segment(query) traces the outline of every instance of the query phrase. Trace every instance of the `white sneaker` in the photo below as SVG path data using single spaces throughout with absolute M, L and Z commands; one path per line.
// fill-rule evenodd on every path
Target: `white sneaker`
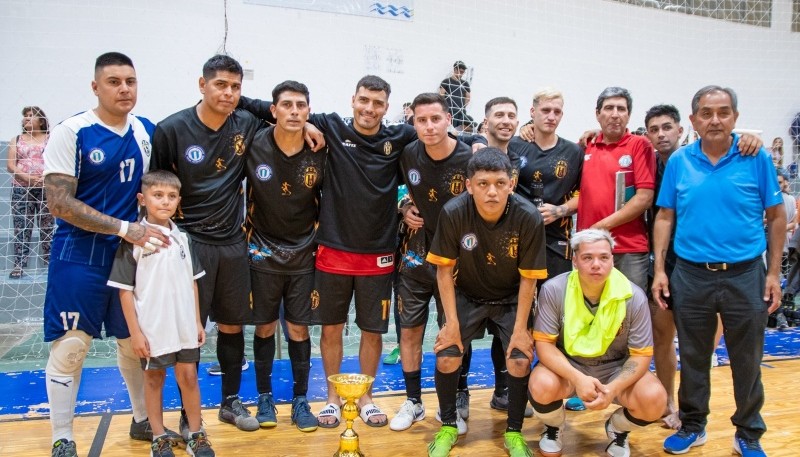
M 465 435 L 467 432 L 467 425 L 457 409 L 457 419 L 456 424 L 458 432 L 458 435 Z M 435 419 L 441 423 L 440 409 L 437 408 Z
M 415 403 L 410 400 L 403 401 L 403 403 L 397 413 L 391 420 L 389 426 L 390 429 L 396 431 L 402 431 L 410 428 L 413 423 L 424 419 L 425 415 L 425 409 L 423 403 Z
M 562 433 L 561 428 L 545 425 L 545 429 L 541 435 L 539 443 L 539 450 L 542 455 L 548 457 L 556 457 L 561 456 L 563 446 L 561 437 Z
M 611 457 L 630 457 L 630 449 L 628 439 L 629 432 L 621 432 L 614 429 L 609 418 L 605 424 L 605 430 L 608 437 L 612 440 L 606 448 L 606 454 Z

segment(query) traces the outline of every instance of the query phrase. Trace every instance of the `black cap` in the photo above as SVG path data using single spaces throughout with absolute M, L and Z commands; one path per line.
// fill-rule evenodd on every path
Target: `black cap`
M 462 61 L 458 60 L 460 61 L 456 61 L 453 65 L 453 68 L 456 69 L 466 70 L 467 68 L 466 64 Z

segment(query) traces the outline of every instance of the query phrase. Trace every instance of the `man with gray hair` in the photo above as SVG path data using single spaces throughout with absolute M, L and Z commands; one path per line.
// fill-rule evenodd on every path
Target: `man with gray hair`
M 739 135 L 732 133 L 738 116 L 736 93 L 732 89 L 706 85 L 693 96 L 690 120 L 701 139 L 674 152 L 666 166 L 658 199 L 659 211 L 655 219 L 654 238 L 655 261 L 652 294 L 662 309 L 667 309 L 665 298 L 671 296 L 681 355 L 680 385 L 678 393 L 681 429 L 664 441 L 665 452 L 681 455 L 706 442 L 705 426 L 709 412 L 711 354 L 715 348 L 714 333 L 717 323 L 717 312 L 721 316 L 731 363 L 736 410 L 731 419 L 737 429 L 733 443 L 733 451 L 746 457 L 766 456 L 758 441 L 767 428 L 759 412 L 765 400 L 760 370 L 768 312 L 776 310 L 782 300 L 779 279 L 781 254 L 786 231 L 786 213 L 770 155 L 763 147 L 755 157 L 741 156 L 738 152 Z M 673 225 L 675 229 L 674 249 L 678 259 L 669 279 L 665 271 L 665 260 Z M 770 247 L 766 270 L 762 258 L 768 242 Z M 762 216 L 766 212 L 768 241 L 762 228 Z M 726 225 L 720 231 L 720 221 Z
M 667 395 L 659 380 L 648 370 L 653 351 L 651 323 L 646 293 L 614 267 L 614 240 L 608 230 L 588 229 L 576 233 L 571 239 L 573 270 L 555 277 L 544 284 L 541 290 L 533 335 L 540 363 L 536 365 L 529 379 L 529 391 L 535 414 L 546 426 L 539 443 L 540 453 L 549 457 L 561 456 L 562 450 L 562 437 L 566 419 L 563 399 L 576 395 L 584 401 L 587 408 L 600 411 L 614 402 L 621 405 L 605 423 L 606 434 L 611 440 L 605 450 L 611 457 L 629 457 L 628 432 L 659 419 L 666 405 Z
M 653 147 L 645 137 L 632 135 L 627 128 L 633 101 L 628 90 L 618 87 L 608 87 L 597 97 L 596 116 L 602 131 L 593 143 L 587 145 L 582 173 L 577 219 L 577 230 L 596 228 L 609 230 L 615 238 L 614 258 L 616 267 L 635 284 L 643 289 L 647 289 L 647 274 L 649 266 L 649 252 L 648 235 L 644 215 L 645 211 L 651 207 L 654 195 L 656 163 Z

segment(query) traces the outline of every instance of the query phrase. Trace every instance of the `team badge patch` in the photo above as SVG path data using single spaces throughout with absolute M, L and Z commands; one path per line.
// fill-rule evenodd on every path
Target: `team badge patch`
M 96 148 L 89 151 L 88 158 L 91 163 L 98 165 L 104 162 L 105 158 L 105 154 L 103 150 L 98 148 Z
M 146 140 L 144 138 L 141 142 L 141 149 L 147 157 L 150 157 L 151 153 L 151 147 L 150 143 Z
M 315 166 L 309 166 L 305 168 L 303 176 L 303 182 L 306 187 L 310 189 L 314 187 L 317 182 L 318 176 L 318 172 Z
M 449 189 L 451 194 L 455 196 L 463 192 L 465 188 L 465 179 L 464 175 L 460 174 L 454 174 L 450 181 Z
M 388 156 L 392 151 L 393 150 L 391 142 L 388 142 L 388 141 L 384 143 L 383 151 L 384 149 L 384 154 Z
M 256 177 L 261 181 L 265 182 L 270 180 L 273 174 L 271 167 L 266 164 L 262 164 L 257 166 L 255 172 Z
M 518 250 L 519 238 L 513 235 L 509 240 L 507 246 L 507 256 L 515 260 L 518 256 Z
M 555 168 L 554 169 L 554 175 L 559 179 L 563 179 L 567 174 L 568 169 L 567 162 L 563 160 L 559 160 L 556 164 Z
M 630 155 L 623 155 L 619 160 L 618 162 L 621 167 L 629 167 L 632 163 L 632 159 Z
M 421 176 L 419 171 L 415 169 L 411 169 L 408 173 L 408 177 L 409 181 L 412 185 L 418 185 L 421 181 Z
M 471 251 L 477 247 L 478 243 L 476 235 L 473 233 L 469 233 L 464 236 L 461 241 L 461 246 L 468 251 Z
M 233 146 L 235 155 L 240 156 L 244 155 L 245 149 L 245 143 L 243 134 L 238 133 L 234 135 L 233 142 Z
M 199 163 L 204 160 L 205 154 L 204 150 L 200 146 L 196 145 L 192 145 L 187 148 L 185 152 L 185 157 L 188 162 L 195 164 Z

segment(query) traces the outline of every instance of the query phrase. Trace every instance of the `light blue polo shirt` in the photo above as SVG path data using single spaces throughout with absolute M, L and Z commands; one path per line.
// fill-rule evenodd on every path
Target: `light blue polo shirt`
M 667 162 L 657 202 L 658 206 L 675 210 L 676 216 L 675 251 L 680 258 L 695 262 L 738 262 L 752 259 L 762 254 L 766 248 L 766 238 L 763 223 L 763 212 L 766 208 L 783 204 L 783 200 L 770 154 L 762 147 L 756 156 L 742 156 L 738 150 L 739 135 L 733 134 L 733 142 L 726 155 L 722 157 L 716 165 L 712 165 L 701 149 L 701 140 L 683 147 L 673 153 Z

